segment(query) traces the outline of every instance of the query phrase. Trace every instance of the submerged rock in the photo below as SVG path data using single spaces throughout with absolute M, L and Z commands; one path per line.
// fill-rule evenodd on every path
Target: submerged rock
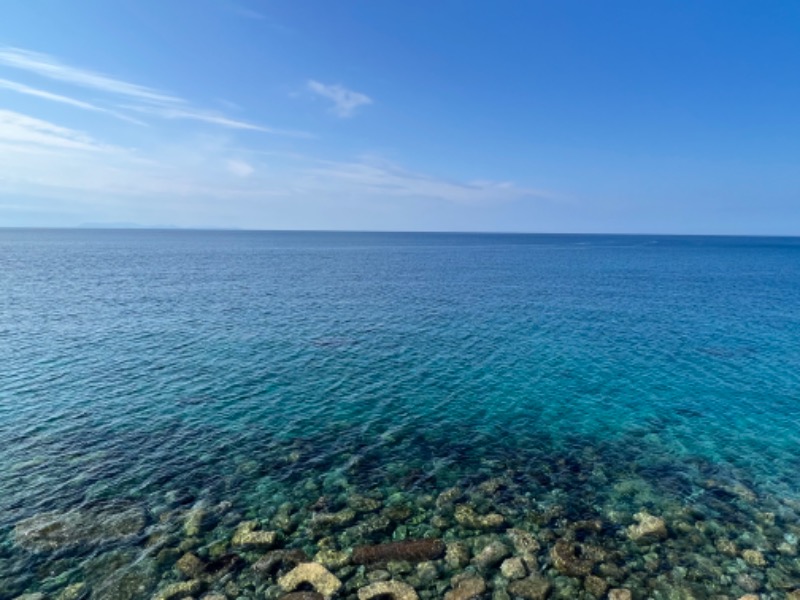
M 473 558 L 472 563 L 480 569 L 486 569 L 499 563 L 506 558 L 511 555 L 511 551 L 506 545 L 499 541 L 493 541 L 486 546 Z
M 600 598 L 604 596 L 609 586 L 605 580 L 595 575 L 588 575 L 584 580 L 584 588 L 596 598 Z
M 194 578 L 199 576 L 205 569 L 205 565 L 194 553 L 187 552 L 176 562 L 175 567 L 181 574 L 187 578 Z
M 520 579 L 525 577 L 528 574 L 523 560 L 519 557 L 514 557 L 504 560 L 500 567 L 500 570 L 504 577 L 510 580 Z
M 308 591 L 301 591 L 297 592 L 292 592 L 281 596 L 279 600 L 325 600 L 324 596 L 316 592 Z
M 608 596 L 608 600 L 632 600 L 632 594 L 630 590 L 623 588 L 611 589 Z
M 342 582 L 322 565 L 314 562 L 310 562 L 300 564 L 278 580 L 278 584 L 287 592 L 292 592 L 302 585 L 307 584 L 314 588 L 314 590 L 326 598 L 330 598 L 339 591 L 342 586 Z
M 382 502 L 377 499 L 365 496 L 355 494 L 348 497 L 346 502 L 349 508 L 350 508 L 358 513 L 374 512 L 382 507 Z
M 581 546 L 563 538 L 557 541 L 551 551 L 551 557 L 555 568 L 562 573 L 571 577 L 583 577 L 591 573 L 593 564 L 591 560 L 585 558 L 581 558 L 577 555 L 581 552 Z
M 57 596 L 57 600 L 82 600 L 88 596 L 89 592 L 88 586 L 83 582 L 79 582 L 68 586 Z
M 453 588 L 444 595 L 444 600 L 477 600 L 486 590 L 486 584 L 483 578 L 476 576 L 466 576 L 455 581 Z
M 360 546 L 355 548 L 352 555 L 352 562 L 356 564 L 366 564 L 379 562 L 398 561 L 420 562 L 438 559 L 444 555 L 446 547 L 443 541 L 436 539 L 422 539 L 420 540 L 407 540 L 369 546 Z
M 358 600 L 418 600 L 419 597 L 414 589 L 410 585 L 397 581 L 384 581 L 371 584 L 358 590 Z
M 742 552 L 742 556 L 746 563 L 752 566 L 760 568 L 766 566 L 766 560 L 762 552 L 757 550 L 749 549 Z
M 446 543 L 445 564 L 452 570 L 456 570 L 464 567 L 469 564 L 470 556 L 469 546 L 463 541 L 455 541 Z
M 322 531 L 344 527 L 353 522 L 356 518 L 356 513 L 352 508 L 347 508 L 334 513 L 322 512 L 316 513 L 311 520 L 310 525 L 313 530 Z
M 506 530 L 506 535 L 511 541 L 516 551 L 521 554 L 525 554 L 529 553 L 534 554 L 540 550 L 541 546 L 534 536 L 529 532 L 519 529 L 513 528 Z
M 232 546 L 244 548 L 270 548 L 275 546 L 279 539 L 279 534 L 274 531 L 268 531 L 256 530 L 259 524 L 255 521 L 245 521 L 239 524 L 235 531 L 231 541 Z
M 251 568 L 256 575 L 262 578 L 265 578 L 270 576 L 281 567 L 292 567 L 304 562 L 309 562 L 307 555 L 302 550 L 296 549 L 290 550 L 274 550 L 269 552 L 256 561 Z
M 463 504 L 455 506 L 455 518 L 458 523 L 464 527 L 472 529 L 495 529 L 501 527 L 505 524 L 505 517 L 497 513 L 491 513 L 484 515 L 480 515 L 473 510 L 470 506 Z
M 627 529 L 628 537 L 632 540 L 638 542 L 651 542 L 664 539 L 668 536 L 666 525 L 663 519 L 649 514 L 643 511 L 633 515 L 638 524 L 630 525 Z
M 512 582 L 508 585 L 508 592 L 513 596 L 517 596 L 526 600 L 545 600 L 549 595 L 553 585 L 546 579 L 537 575 L 531 575 L 530 577 Z
M 78 546 L 95 546 L 100 544 L 127 540 L 139 535 L 146 525 L 145 513 L 141 508 L 129 506 L 118 508 L 109 506 L 98 510 L 87 511 L 75 510 L 64 512 L 55 511 L 38 514 L 17 523 L 14 528 L 15 543 L 24 549 L 35 552 L 58 550 Z
M 349 564 L 351 557 L 349 552 L 330 549 L 325 549 L 319 551 L 314 557 L 313 561 L 319 563 L 328 568 L 333 569 L 338 569 Z
M 193 580 L 191 581 L 181 582 L 168 585 L 157 593 L 153 598 L 153 600 L 175 600 L 188 597 L 199 593 L 202 589 L 203 585 L 201 581 L 197 580 Z

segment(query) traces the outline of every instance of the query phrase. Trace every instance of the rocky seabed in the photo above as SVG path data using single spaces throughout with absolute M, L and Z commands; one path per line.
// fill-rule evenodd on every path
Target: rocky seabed
M 800 599 L 800 502 L 755 492 L 741 482 L 704 480 L 704 504 L 692 498 L 653 498 L 650 483 L 635 478 L 617 482 L 606 497 L 580 515 L 566 508 L 564 490 L 534 496 L 509 473 L 471 485 L 424 492 L 358 489 L 343 476 L 313 500 L 246 509 L 225 501 L 147 510 L 138 504 L 111 503 L 82 510 L 40 513 L 17 522 L 10 535 L 16 553 L 26 555 L 28 575 L 0 575 L 0 597 L 21 600 L 329 600 L 491 599 L 496 600 L 592 599 L 629 600 L 743 600 Z M 320 488 L 309 482 L 298 495 L 310 499 Z

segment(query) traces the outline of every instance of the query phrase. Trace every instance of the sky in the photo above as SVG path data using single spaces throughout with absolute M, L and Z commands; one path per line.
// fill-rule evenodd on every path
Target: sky
M 4 0 L 0 25 L 0 226 L 72 227 L 87 223 L 214 228 L 800 235 L 800 2 L 736 0 L 671 1 L 349 0 Z

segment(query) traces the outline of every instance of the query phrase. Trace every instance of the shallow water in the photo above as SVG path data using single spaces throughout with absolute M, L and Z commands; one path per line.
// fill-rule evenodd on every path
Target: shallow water
M 453 521 L 453 507 L 432 502 L 445 488 L 460 486 L 463 502 L 540 537 L 539 572 L 554 581 L 554 596 L 578 597 L 585 582 L 554 567 L 552 540 L 575 535 L 569 523 L 598 517 L 605 524 L 600 543 L 614 548 L 622 573 L 607 574 L 599 560 L 592 573 L 634 591 L 634 597 L 737 597 L 751 589 L 774 599 L 799 586 L 800 565 L 788 548 L 800 532 L 800 452 L 800 240 L 771 238 L 324 233 L 0 230 L 0 537 L 0 599 L 39 590 L 55 598 L 67 584 L 84 581 L 95 598 L 145 598 L 179 578 L 173 567 L 178 546 L 209 560 L 213 544 L 226 541 L 242 519 L 257 519 L 264 529 L 277 529 L 282 510 L 294 520 L 280 544 L 313 553 L 326 544 L 344 551 L 359 543 L 419 537 L 469 540 L 477 554 L 487 532 Z M 15 524 L 48 511 L 97 517 L 141 511 L 143 523 L 134 536 L 76 540 L 48 549 L 26 547 Z M 353 529 L 368 517 L 321 532 L 307 525 L 317 513 L 335 513 L 363 493 L 412 512 L 379 532 Z M 625 537 L 634 513 L 643 509 L 666 519 L 670 537 L 643 548 Z M 254 598 L 277 593 L 274 580 L 251 580 L 246 568 L 222 581 L 208 579 L 209 590 L 239 585 L 229 597 Z M 199 506 L 214 516 L 189 543 L 181 523 Z M 497 598 L 504 585 L 494 567 L 479 572 Z M 763 568 L 747 563 L 741 552 L 749 547 L 767 557 Z M 137 587 L 123 592 L 118 579 L 137 570 Z M 446 587 L 415 585 L 424 597 L 441 597 Z M 739 549 L 729 556 L 718 549 L 720 538 L 735 540 Z M 365 575 L 349 565 L 340 572 L 345 582 Z M 481 483 L 500 479 L 499 490 L 482 492 Z M 439 563 L 440 580 L 447 582 L 452 570 Z M 656 568 L 641 557 L 660 556 Z

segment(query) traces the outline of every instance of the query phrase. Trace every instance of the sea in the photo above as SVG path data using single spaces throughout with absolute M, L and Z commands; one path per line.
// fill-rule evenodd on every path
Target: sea
M 310 598 L 406 599 L 377 583 L 407 585 L 420 598 L 605 598 L 662 599 L 791 598 L 800 581 L 800 238 L 631 235 L 0 229 L 0 599 L 129 600 L 157 598 L 276 599 L 298 590 Z M 287 575 L 316 561 L 342 584 L 333 593 L 309 576 L 296 586 Z M 388 548 L 393 560 L 357 561 L 354 548 Z M 430 540 L 425 560 L 403 551 L 414 540 Z

